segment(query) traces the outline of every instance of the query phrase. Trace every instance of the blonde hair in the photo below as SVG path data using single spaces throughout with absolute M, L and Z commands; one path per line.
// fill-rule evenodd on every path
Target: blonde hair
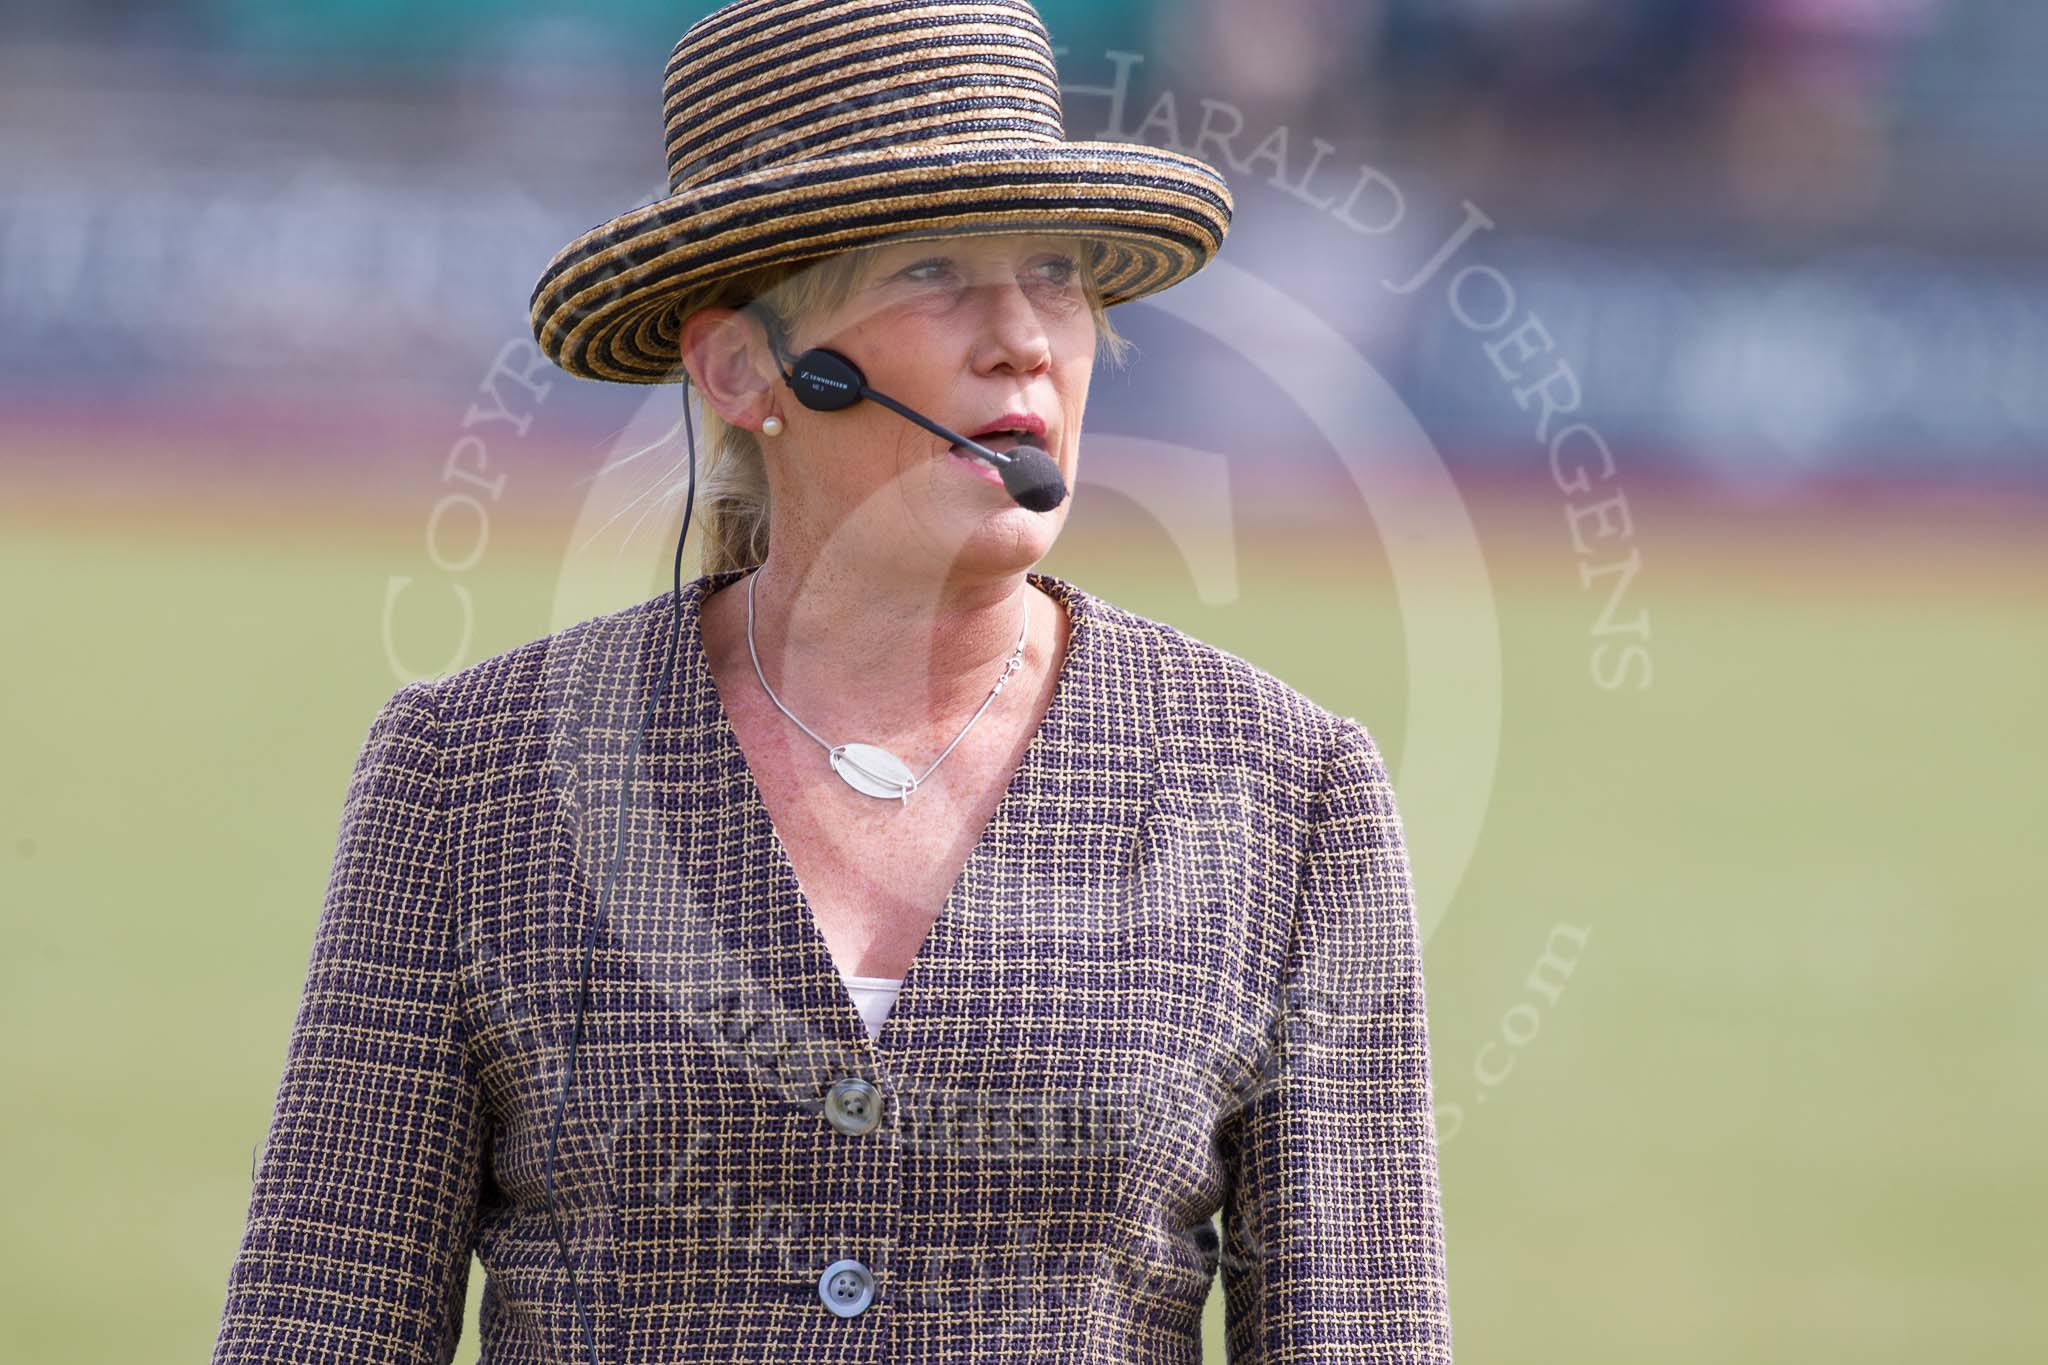
M 723 421 L 708 405 L 698 405 L 704 459 L 697 475 L 695 520 L 700 532 L 702 573 L 714 573 L 761 564 L 768 555 L 770 498 L 762 440 L 755 431 Z M 672 306 L 678 323 L 704 307 L 725 307 L 753 314 L 780 340 L 805 317 L 837 306 L 850 297 L 873 248 L 856 248 L 816 260 L 787 263 L 721 278 L 680 294 Z M 1121 365 L 1132 347 L 1109 320 L 1086 251 L 1078 254 L 1084 287 L 1096 325 L 1098 357 Z M 667 496 L 685 497 L 689 476 L 686 462 L 680 480 Z

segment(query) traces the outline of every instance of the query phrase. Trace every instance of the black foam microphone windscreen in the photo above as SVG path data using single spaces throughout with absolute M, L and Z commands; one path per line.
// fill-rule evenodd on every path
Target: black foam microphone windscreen
M 1059 506 L 1067 496 L 1068 491 L 1057 465 L 1043 449 L 1028 445 L 1018 445 L 1008 452 L 1012 458 L 998 467 L 1005 489 L 1016 503 L 1030 510 L 1046 513 Z

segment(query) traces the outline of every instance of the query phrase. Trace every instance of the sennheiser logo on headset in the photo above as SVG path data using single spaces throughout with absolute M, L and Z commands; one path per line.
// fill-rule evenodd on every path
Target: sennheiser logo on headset
M 806 383 L 827 386 L 842 390 L 850 390 L 852 386 L 849 382 L 823 375 L 814 370 L 806 368 L 800 372 L 800 376 Z

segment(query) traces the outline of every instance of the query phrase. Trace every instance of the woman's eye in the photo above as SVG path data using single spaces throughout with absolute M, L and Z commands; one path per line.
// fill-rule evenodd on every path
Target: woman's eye
M 1078 262 L 1072 257 L 1062 256 L 1042 262 L 1040 268 L 1049 282 L 1062 287 L 1073 283 L 1080 270 Z
M 955 263 L 951 258 L 937 257 L 919 261 L 898 271 L 897 278 L 919 284 L 937 284 L 955 279 L 958 274 Z M 1070 288 L 1079 277 L 1081 267 L 1076 259 L 1070 256 L 1057 256 L 1038 262 L 1032 269 L 1039 281 L 1061 289 Z

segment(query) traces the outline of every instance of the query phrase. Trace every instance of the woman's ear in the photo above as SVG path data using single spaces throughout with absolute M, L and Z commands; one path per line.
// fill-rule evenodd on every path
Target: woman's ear
M 736 309 L 705 306 L 684 319 L 678 347 L 692 380 L 709 406 L 728 423 L 756 430 L 773 409 L 774 385 L 780 381 L 762 331 L 753 320 Z

